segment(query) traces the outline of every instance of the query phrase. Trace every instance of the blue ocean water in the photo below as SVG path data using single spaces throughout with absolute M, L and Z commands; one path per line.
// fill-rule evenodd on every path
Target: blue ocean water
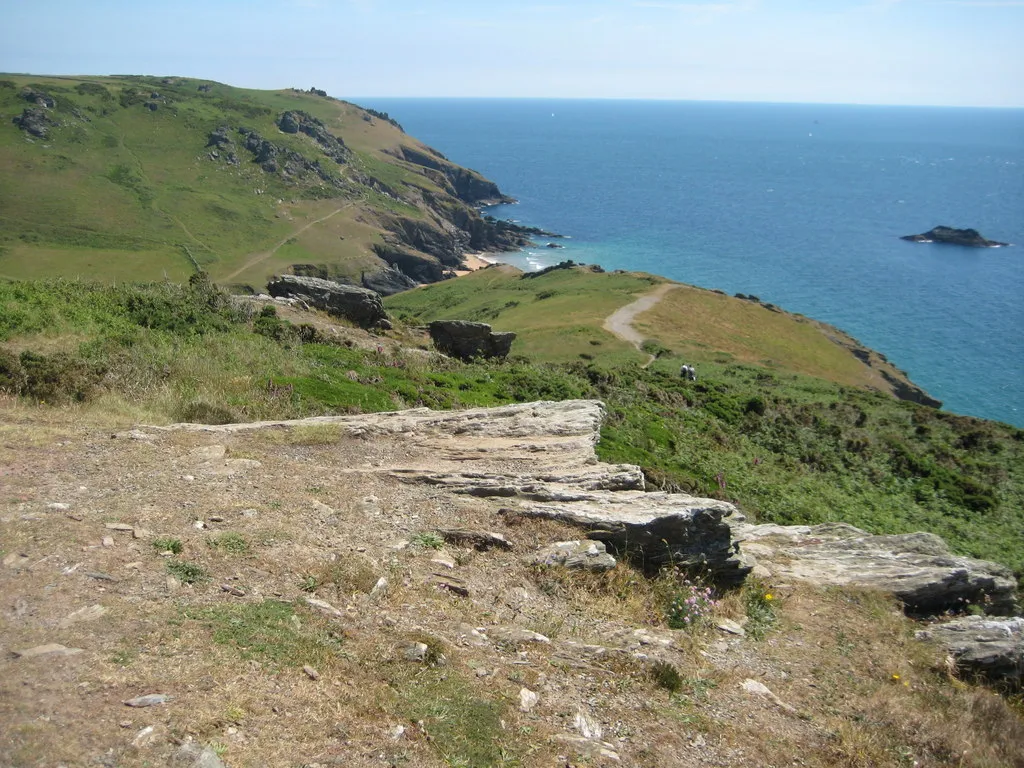
M 359 103 L 389 112 L 411 133 L 459 163 L 480 170 L 521 203 L 492 209 L 491 214 L 569 235 L 565 250 L 538 248 L 506 260 L 532 269 L 567 258 L 615 269 L 643 270 L 701 286 L 758 295 L 762 300 L 835 324 L 892 360 L 951 411 L 1024 425 L 1024 110 L 642 101 L 539 100 L 361 99 Z M 977 228 L 988 238 L 1016 244 L 1008 249 L 974 249 L 903 242 L 900 235 L 924 232 L 939 224 Z

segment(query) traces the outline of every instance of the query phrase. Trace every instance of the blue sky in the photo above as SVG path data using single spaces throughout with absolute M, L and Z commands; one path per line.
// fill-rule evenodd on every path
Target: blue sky
M 548 0 L 412 2 L 408 0 L 179 0 L 173 3 L 142 0 L 3 0 L 3 23 L 0 33 L 0 71 L 46 74 L 143 74 L 196 76 L 252 88 L 319 87 L 338 97 L 388 96 L 652 98 L 1024 107 L 1024 0 L 718 0 L 683 2 L 672 0 L 601 0 L 594 2 Z

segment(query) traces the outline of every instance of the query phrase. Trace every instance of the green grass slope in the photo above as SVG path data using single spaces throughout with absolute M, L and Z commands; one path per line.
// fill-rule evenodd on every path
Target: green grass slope
M 471 205 L 500 192 L 476 173 L 459 168 L 406 134 L 388 117 L 315 92 L 246 90 L 195 79 L 117 76 L 108 78 L 0 76 L 0 274 L 9 278 L 59 276 L 109 280 L 185 279 L 200 267 L 218 281 L 262 286 L 268 276 L 302 263 L 316 272 L 351 278 L 398 262 L 417 279 L 438 279 L 470 247 L 510 247 L 517 239 L 500 236 Z M 283 115 L 304 113 L 302 128 L 286 132 Z

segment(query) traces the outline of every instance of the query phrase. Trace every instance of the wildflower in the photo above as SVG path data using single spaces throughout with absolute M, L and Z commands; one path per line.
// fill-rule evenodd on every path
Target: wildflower
M 766 593 L 764 597 L 764 601 L 769 601 L 773 600 L 773 595 L 770 593 Z
M 901 678 L 899 674 L 894 673 L 891 678 L 894 681 L 899 681 Z

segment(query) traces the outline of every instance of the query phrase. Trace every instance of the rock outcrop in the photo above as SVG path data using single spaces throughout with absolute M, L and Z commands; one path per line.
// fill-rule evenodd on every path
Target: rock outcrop
M 268 292 L 272 297 L 298 299 L 333 316 L 349 320 L 363 327 L 371 327 L 387 320 L 380 295 L 368 289 L 316 278 L 284 275 L 272 279 L 268 284 Z
M 1024 618 L 995 618 L 980 616 L 966 616 L 933 625 L 916 633 L 917 639 L 935 642 L 947 650 L 962 674 L 969 677 L 976 677 L 1014 689 L 1019 689 L 1024 681 Z
M 441 184 L 451 191 L 453 195 L 464 202 L 475 205 L 491 205 L 516 202 L 514 199 L 502 194 L 496 184 L 488 180 L 476 172 L 453 164 L 441 153 L 431 150 L 425 152 L 402 144 L 399 150 L 401 158 L 409 162 L 439 172 Z
M 923 243 L 940 243 L 972 247 L 1004 247 L 1010 244 L 986 239 L 975 228 L 960 229 L 944 226 L 938 226 L 927 232 L 922 234 L 902 236 L 901 240 Z
M 340 164 L 344 163 L 347 159 L 348 151 L 343 142 L 336 136 L 330 132 L 322 121 L 301 110 L 284 112 L 278 119 L 278 126 L 283 133 L 302 133 L 314 139 L 323 151 L 326 154 Z
M 450 321 L 436 321 L 429 324 L 430 336 L 436 348 L 445 354 L 465 360 L 480 357 L 489 358 L 506 357 L 516 336 L 515 332 L 493 332 L 489 324 L 457 320 Z
M 741 525 L 735 531 L 742 552 L 756 558 L 759 567 L 775 580 L 801 580 L 823 585 L 850 586 L 879 589 L 894 594 L 912 613 L 934 614 L 965 609 L 968 604 L 987 604 L 993 614 L 1011 614 L 1016 608 L 1016 582 L 1010 569 L 995 563 L 953 555 L 944 541 L 936 535 L 923 532 L 899 535 L 873 535 L 845 523 L 831 523 L 813 526 Z
M 50 128 L 59 124 L 49 117 L 45 108 L 41 107 L 25 108 L 21 115 L 12 118 L 12 122 L 27 133 L 38 138 L 48 138 Z
M 951 554 L 944 542 L 933 534 L 872 535 L 844 523 L 809 526 L 750 525 L 736 506 L 723 501 L 667 492 L 646 492 L 642 471 L 634 466 L 599 463 L 594 452 L 604 414 L 601 402 L 580 400 L 531 403 L 448 412 L 419 409 L 396 412 L 229 425 L 177 425 L 171 428 L 220 433 L 284 426 L 337 425 L 343 435 L 367 439 L 401 435 L 405 448 L 426 459 L 384 462 L 373 470 L 409 484 L 431 487 L 442 498 L 473 497 L 505 500 L 499 513 L 507 520 L 539 518 L 561 522 L 586 532 L 586 538 L 603 543 L 608 552 L 653 571 L 666 564 L 699 569 L 724 585 L 741 583 L 752 568 L 774 583 L 800 581 L 822 586 L 848 586 L 883 590 L 901 599 L 912 613 L 931 614 L 963 609 L 970 603 L 985 605 L 994 613 L 1011 613 L 1015 606 L 1015 581 L 1010 570 L 1000 565 Z

